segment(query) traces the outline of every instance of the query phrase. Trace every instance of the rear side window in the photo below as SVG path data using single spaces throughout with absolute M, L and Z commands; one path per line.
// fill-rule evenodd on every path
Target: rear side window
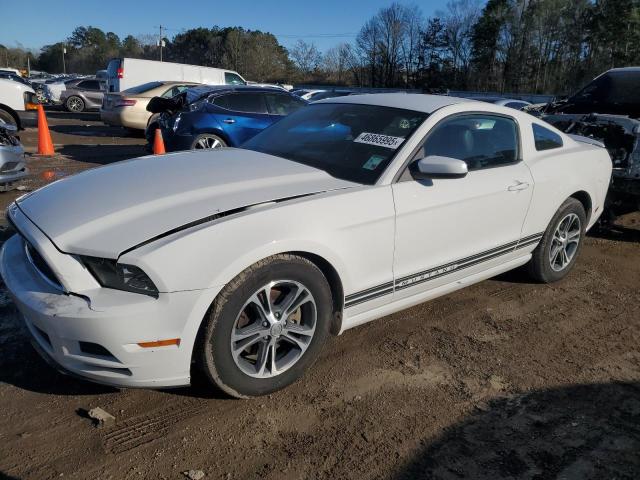
M 563 143 L 562 139 L 559 135 L 552 131 L 542 126 L 537 124 L 533 124 L 533 130 L 535 146 L 537 151 L 543 151 L 562 147 Z
M 301 100 L 285 94 L 268 94 L 265 95 L 269 112 L 270 114 L 277 115 L 287 115 L 306 105 Z
M 189 88 L 189 86 L 185 85 L 176 85 L 171 88 L 162 94 L 162 97 L 167 98 L 171 98 L 181 93 Z
M 225 83 L 229 85 L 245 85 L 246 82 L 238 75 L 234 73 L 229 72 L 225 72 Z
M 264 95 L 260 93 L 236 93 L 238 94 L 227 95 L 225 99 L 227 106 L 223 108 L 226 108 L 233 111 L 248 113 L 267 113 L 267 109 L 264 97 Z M 215 104 L 219 105 L 216 101 Z
M 505 106 L 511 108 L 519 110 L 527 106 L 527 104 L 522 102 L 508 102 L 510 103 L 506 103 Z
M 100 90 L 100 82 L 99 82 L 95 80 L 87 80 L 79 83 L 78 86 L 79 88 L 83 88 L 91 90 Z
M 512 164 L 519 160 L 519 139 L 517 126 L 514 120 L 506 117 L 489 115 L 474 115 L 457 116 L 438 125 L 432 133 L 430 133 L 422 149 L 417 153 L 421 156 L 442 156 L 466 161 L 469 170 L 476 170 Z

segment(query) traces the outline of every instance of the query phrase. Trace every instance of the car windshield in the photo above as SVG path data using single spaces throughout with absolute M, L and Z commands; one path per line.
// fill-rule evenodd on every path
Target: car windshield
M 299 110 L 266 129 L 244 144 L 243 148 L 277 156 L 323 170 L 335 177 L 363 184 L 374 184 L 392 160 L 396 153 L 427 117 L 427 113 L 387 107 L 369 105 L 324 103 L 310 106 Z
M 122 93 L 135 94 L 141 94 L 161 86 L 164 83 L 156 81 L 153 81 L 130 88 L 123 91 Z

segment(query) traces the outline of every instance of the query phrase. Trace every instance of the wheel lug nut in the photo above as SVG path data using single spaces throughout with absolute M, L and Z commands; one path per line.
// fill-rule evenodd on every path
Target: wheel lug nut
M 281 318 L 281 315 L 278 311 L 275 315 L 276 318 L 279 319 Z
M 262 323 L 263 327 L 268 327 L 268 323 L 269 322 L 265 321 Z

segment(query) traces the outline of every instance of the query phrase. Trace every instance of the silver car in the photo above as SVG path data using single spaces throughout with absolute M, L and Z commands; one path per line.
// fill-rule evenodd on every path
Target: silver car
M 68 111 L 78 113 L 89 109 L 94 110 L 99 109 L 102 104 L 103 99 L 106 88 L 106 82 L 95 78 L 82 78 L 70 82 L 66 82 L 66 88 L 62 93 L 60 97 L 60 101 Z
M 25 177 L 29 174 L 24 157 L 24 150 L 17 137 L 14 135 L 17 129 L 15 126 L 4 123 L 0 119 L 0 191 L 7 191 L 12 189 L 12 183 Z

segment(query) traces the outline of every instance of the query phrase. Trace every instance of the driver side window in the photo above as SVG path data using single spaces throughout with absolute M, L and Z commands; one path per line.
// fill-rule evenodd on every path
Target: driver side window
M 428 135 L 425 142 L 414 157 L 416 159 L 432 156 L 448 157 L 465 161 L 470 171 L 507 165 L 515 163 L 519 160 L 519 138 L 518 129 L 515 121 L 507 117 L 495 115 L 472 114 L 456 116 L 444 121 L 435 127 Z

